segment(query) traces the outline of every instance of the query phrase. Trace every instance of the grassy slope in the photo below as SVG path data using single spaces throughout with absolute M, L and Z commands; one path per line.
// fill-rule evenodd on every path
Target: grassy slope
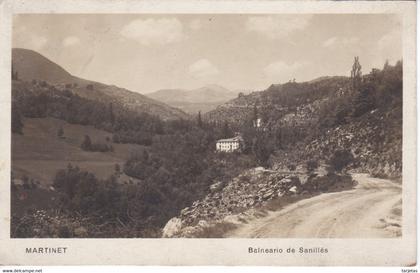
M 89 135 L 93 143 L 106 143 L 105 137 L 113 138 L 111 134 L 93 127 L 70 124 L 61 120 L 50 118 L 33 118 L 24 120 L 24 126 L 23 135 L 12 134 L 12 170 L 17 178 L 21 178 L 25 174 L 30 178 L 38 179 L 44 186 L 51 183 L 55 174 L 58 169 L 64 168 L 70 163 L 74 165 L 78 165 L 82 170 L 90 171 L 100 178 L 105 178 L 114 173 L 114 169 L 116 162 L 122 165 L 132 152 L 142 149 L 140 145 L 108 143 L 114 146 L 114 152 L 101 153 L 99 152 L 88 152 L 81 150 L 80 145 L 85 135 Z M 61 139 L 57 137 L 57 130 L 61 125 L 63 129 L 65 138 Z M 129 180 L 124 175 L 121 179 Z

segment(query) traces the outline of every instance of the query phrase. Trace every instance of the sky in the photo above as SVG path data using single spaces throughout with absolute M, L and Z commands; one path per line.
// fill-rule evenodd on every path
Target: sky
M 146 93 L 169 88 L 193 89 L 209 84 L 217 84 L 233 90 L 262 90 L 274 83 L 283 83 L 293 79 L 299 82 L 313 79 L 322 76 L 349 75 L 354 56 L 359 56 L 363 73 L 367 73 L 373 68 L 381 68 L 387 59 L 391 65 L 402 58 L 401 31 L 401 18 L 391 14 L 289 14 L 285 15 L 197 14 L 170 14 L 160 15 L 138 14 L 22 14 L 13 16 L 13 47 L 25 48 L 35 50 L 61 66 L 75 76 L 125 88 L 141 93 Z

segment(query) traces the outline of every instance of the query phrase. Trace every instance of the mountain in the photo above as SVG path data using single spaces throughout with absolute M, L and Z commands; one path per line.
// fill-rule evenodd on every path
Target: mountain
M 146 112 L 153 115 L 157 115 L 164 119 L 188 118 L 187 114 L 180 110 L 153 99 L 132 91 L 112 85 L 108 85 L 92 81 L 79 78 L 72 75 L 63 68 L 37 52 L 31 50 L 18 48 L 12 49 L 12 65 L 14 72 L 17 72 L 19 80 L 26 81 L 31 81 L 35 80 L 39 82 L 46 82 L 53 85 L 64 87 L 76 94 L 82 97 L 103 102 L 110 102 L 118 104 L 128 109 L 138 112 Z
M 319 102 L 336 96 L 339 92 L 348 82 L 349 78 L 340 76 L 322 77 L 311 81 L 298 83 L 296 82 L 290 82 L 283 84 L 273 84 L 263 91 L 255 91 L 248 94 L 244 94 L 239 96 L 220 105 L 215 109 L 206 113 L 204 117 L 209 120 L 219 121 L 227 121 L 231 123 L 242 123 L 251 117 L 254 111 L 255 106 L 260 109 L 259 113 L 260 117 L 269 113 L 276 113 L 277 117 L 281 113 L 285 114 L 294 111 L 297 107 L 314 102 Z
M 231 91 L 219 85 L 211 84 L 212 85 L 207 85 L 200 88 L 191 90 L 177 89 L 164 89 L 156 91 L 146 95 L 149 97 L 175 107 L 179 108 L 188 113 L 195 114 L 199 111 L 203 112 L 207 112 L 213 110 L 219 105 L 238 96 L 238 92 Z

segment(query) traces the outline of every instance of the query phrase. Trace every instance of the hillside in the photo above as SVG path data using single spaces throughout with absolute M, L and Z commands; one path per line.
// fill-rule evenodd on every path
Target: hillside
M 206 114 L 205 117 L 219 124 L 222 122 L 244 136 L 246 146 L 244 152 L 253 153 L 260 167 L 240 174 L 224 186 L 216 183 L 211 186 L 211 192 L 204 198 L 181 210 L 178 216 L 171 219 L 163 229 L 163 237 L 278 237 L 295 235 L 304 237 L 308 235 L 318 237 L 320 233 L 313 234 L 314 226 L 323 226 L 327 237 L 353 236 L 358 233 L 339 225 L 341 219 L 351 215 L 352 220 L 365 227 L 367 233 L 373 236 L 401 236 L 401 188 L 400 184 L 402 173 L 402 61 L 392 66 L 386 64 L 382 70 L 376 69 L 365 75 L 359 74 L 350 78 L 340 77 L 324 77 L 309 82 L 272 85 L 266 90 L 239 97 Z M 339 206 L 325 194 L 321 196 L 322 201 L 308 207 L 302 205 L 317 199 L 312 197 L 320 193 L 342 191 L 346 189 L 353 189 L 346 193 L 337 193 L 337 200 L 341 200 Z M 297 215 L 284 213 L 287 206 L 297 201 Z M 256 129 L 251 122 L 257 118 L 262 119 L 262 126 Z M 273 208 L 278 212 L 275 219 L 267 211 Z M 361 176 L 356 173 L 369 173 L 374 179 L 365 174 Z M 325 204 L 331 204 L 332 210 L 325 208 Z M 306 222 L 309 214 L 315 217 Z M 358 209 L 354 209 L 355 203 L 360 203 Z M 310 198 L 305 201 L 299 202 L 301 198 Z M 286 229 L 278 229 L 279 224 Z M 234 231 L 239 226 L 243 229 Z M 300 225 L 306 229 L 299 230 Z
M 112 92 L 99 84 L 80 89 L 79 85 L 53 84 L 12 79 L 12 164 L 13 174 L 12 183 L 14 211 L 24 213 L 26 217 L 14 216 L 12 220 L 18 228 L 12 232 L 12 237 L 147 237 L 168 236 L 171 225 L 185 227 L 185 237 L 206 237 L 201 228 L 216 219 L 224 221 L 242 213 L 277 203 L 282 206 L 301 199 L 322 193 L 350 189 L 355 186 L 350 172 L 368 172 L 374 176 L 396 180 L 401 179 L 402 169 L 402 61 L 393 66 L 388 65 L 364 75 L 360 71 L 355 77 L 325 77 L 309 82 L 271 85 L 267 90 L 239 96 L 197 119 L 163 120 L 156 116 L 131 110 L 118 103 L 109 103 L 106 92 Z M 27 178 L 39 181 L 41 186 L 53 185 L 54 189 L 46 191 L 59 195 L 61 199 L 55 199 L 61 209 L 57 211 L 48 206 L 40 207 L 48 217 L 41 223 L 20 200 L 26 195 L 35 200 L 33 182 Z M 216 140 L 231 137 L 238 131 L 242 136 L 241 151 L 230 153 L 215 152 Z M 255 118 L 261 119 L 261 127 L 255 127 Z M 140 183 L 119 183 L 131 179 Z M 73 227 L 67 227 L 68 222 L 77 222 Z M 131 101 L 120 93 L 121 99 Z M 122 166 L 116 172 L 116 163 Z M 25 229 L 36 225 L 40 228 Z M 122 180 L 115 177 L 118 172 Z
M 98 152 L 94 153 L 82 150 L 80 146 L 85 135 L 89 135 L 92 141 L 96 143 L 108 143 L 107 139 L 112 139 L 112 134 L 95 128 L 92 126 L 85 126 L 74 124 L 70 124 L 64 121 L 53 118 L 25 118 L 24 123 L 23 134 L 12 134 L 12 171 L 16 177 L 21 177 L 25 175 L 36 180 L 40 181 L 41 185 L 46 186 L 51 185 L 57 170 L 66 168 L 69 163 L 82 169 L 96 174 L 100 178 L 106 178 L 115 173 L 115 164 L 122 166 L 132 153 L 142 150 L 142 146 L 133 144 L 123 144 L 111 143 L 114 151 L 105 153 Z M 63 137 L 58 137 L 57 132 L 60 127 L 64 132 Z
M 236 98 L 203 115 L 205 119 L 220 122 L 228 122 L 233 129 L 240 130 L 256 117 L 262 119 L 262 128 L 276 153 L 272 154 L 271 163 L 279 168 L 283 168 L 290 164 L 304 164 L 304 160 L 313 159 L 327 160 L 337 149 L 349 149 L 356 159 L 355 168 L 372 173 L 376 175 L 396 177 L 401 176 L 402 144 L 402 63 L 398 62 L 395 66 L 386 65 L 383 70 L 374 69 L 371 73 L 361 76 L 359 90 L 354 90 L 351 85 L 353 80 L 346 77 L 323 77 L 307 82 L 298 83 L 292 82 L 282 84 L 272 85 L 264 91 L 256 92 Z
M 290 112 L 300 105 L 318 100 L 327 99 L 338 94 L 343 87 L 347 84 L 349 79 L 345 77 L 321 77 L 308 82 L 297 83 L 293 82 L 282 84 L 273 84 L 265 90 L 253 92 L 239 96 L 220 105 L 215 109 L 205 114 L 204 117 L 209 120 L 218 121 L 227 121 L 231 123 L 242 123 L 251 117 L 254 111 L 254 107 L 260 108 L 260 116 L 268 112 Z
M 164 89 L 156 91 L 147 95 L 147 96 L 156 100 L 160 101 L 177 108 L 181 109 L 186 112 L 192 114 L 196 114 L 199 110 L 203 113 L 207 112 L 214 109 L 219 105 L 223 103 L 236 97 L 238 94 L 223 87 L 218 85 L 213 84 L 211 85 L 207 85 L 203 87 L 191 90 L 177 89 Z
M 139 112 L 146 112 L 153 115 L 157 115 L 164 119 L 188 118 L 187 114 L 180 110 L 132 91 L 111 85 L 107 85 L 100 83 L 79 78 L 72 75 L 64 69 L 50 60 L 35 51 L 18 48 L 12 49 L 12 65 L 14 72 L 17 72 L 19 80 L 30 82 L 35 81 L 40 82 L 44 82 L 57 87 L 65 87 L 72 92 L 82 97 L 100 101 L 107 103 L 115 103 L 134 111 Z

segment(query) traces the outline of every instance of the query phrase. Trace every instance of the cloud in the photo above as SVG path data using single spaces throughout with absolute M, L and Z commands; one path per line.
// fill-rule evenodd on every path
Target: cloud
M 145 20 L 137 19 L 132 21 L 123 27 L 120 33 L 125 38 L 134 40 L 141 44 L 146 46 L 155 45 L 161 45 L 173 43 L 181 41 L 184 37 L 183 30 L 183 25 L 178 19 L 174 18 L 170 18 L 154 19 L 150 18 Z
M 194 63 L 189 66 L 189 72 L 193 77 L 200 78 L 208 77 L 213 76 L 219 74 L 219 69 L 208 60 L 206 59 L 200 59 Z
M 270 80 L 274 80 L 276 82 L 282 82 L 290 80 L 294 78 L 297 78 L 297 72 L 307 66 L 307 62 L 296 62 L 289 64 L 285 62 L 281 61 L 277 61 L 279 62 L 272 63 L 267 66 L 263 69 L 264 73 Z
M 193 30 L 200 30 L 202 28 L 202 24 L 200 20 L 199 19 L 195 19 L 193 20 L 189 23 L 189 27 Z
M 359 38 L 355 37 L 340 37 L 334 36 L 324 41 L 322 45 L 323 47 L 328 48 L 340 47 L 347 46 L 352 46 L 358 43 L 359 42 Z
M 78 37 L 74 36 L 69 36 L 65 38 L 62 43 L 64 45 L 62 46 L 69 47 L 74 46 L 80 44 L 80 39 Z
M 33 34 L 32 34 L 30 35 L 29 36 L 28 43 L 28 47 L 35 50 L 40 50 L 43 48 L 44 48 L 48 41 L 47 38 Z
M 297 31 L 304 29 L 308 24 L 312 16 L 310 15 L 284 15 L 280 16 L 257 16 L 249 17 L 245 23 L 245 27 L 248 31 L 257 32 L 271 39 L 280 39 L 286 37 L 290 34 Z

